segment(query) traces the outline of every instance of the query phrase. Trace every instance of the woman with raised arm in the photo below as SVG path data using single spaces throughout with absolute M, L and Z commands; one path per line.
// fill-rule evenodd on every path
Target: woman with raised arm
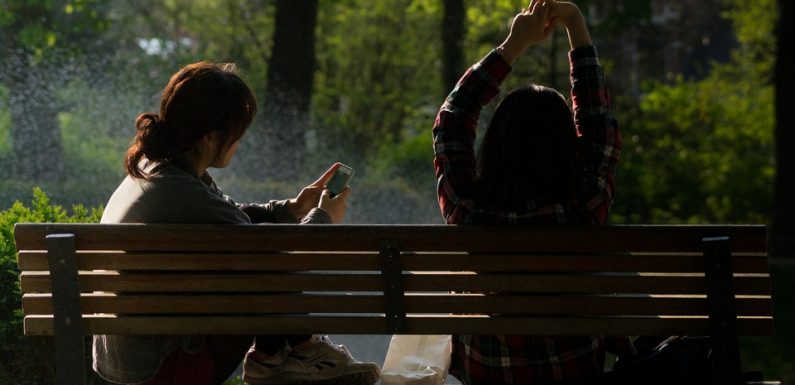
M 112 195 L 103 213 L 101 223 L 247 224 L 261 222 L 300 223 L 338 223 L 343 220 L 349 188 L 332 197 L 324 187 L 340 164 L 335 164 L 319 179 L 302 190 L 295 198 L 261 204 L 237 204 L 221 191 L 207 172 L 208 168 L 222 168 L 228 166 L 257 111 L 256 101 L 250 89 L 236 73 L 233 65 L 200 62 L 185 66 L 171 77 L 162 94 L 159 113 L 145 113 L 138 116 L 135 140 L 128 150 L 125 165 L 128 175 Z M 373 384 L 378 380 L 380 370 L 376 364 L 356 361 L 344 346 L 336 344 L 327 337 L 318 335 L 286 336 L 269 335 L 255 336 L 202 335 L 192 336 L 137 336 L 95 335 L 93 341 L 94 370 L 104 378 L 117 383 L 154 384 L 222 384 L 245 358 L 243 379 L 251 385 L 314 383 L 329 381 L 350 384 Z
M 467 70 L 439 110 L 433 129 L 438 198 L 443 218 L 450 224 L 500 224 L 523 225 L 550 224 L 604 224 L 614 195 L 614 177 L 621 146 L 618 124 L 611 113 L 609 94 L 598 58 L 583 17 L 578 7 L 570 2 L 536 0 L 514 18 L 508 38 L 484 58 Z M 633 348 L 628 338 L 497 335 L 455 335 L 453 341 L 453 356 L 451 372 L 465 384 L 569 384 L 593 378 L 603 371 L 605 344 L 611 344 L 623 352 Z M 534 84 L 512 91 L 501 101 L 487 127 L 477 157 L 474 148 L 476 128 L 482 108 L 498 94 L 500 85 L 511 70 L 511 64 L 530 47 L 544 40 L 558 24 L 568 31 L 570 45 L 571 91 L 572 109 L 568 106 L 565 98 L 554 89 Z

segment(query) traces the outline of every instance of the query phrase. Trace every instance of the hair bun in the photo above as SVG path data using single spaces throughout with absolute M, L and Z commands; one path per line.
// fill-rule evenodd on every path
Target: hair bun
M 136 120 L 136 126 L 139 131 L 151 131 L 157 129 L 161 122 L 160 118 L 158 114 L 149 112 L 150 113 L 143 113 L 138 116 Z
M 150 160 L 159 160 L 167 158 L 172 155 L 176 144 L 173 135 L 173 130 L 169 130 L 163 123 L 158 114 L 154 113 L 141 113 L 136 120 L 136 125 L 138 132 L 136 136 L 136 140 L 142 153 Z

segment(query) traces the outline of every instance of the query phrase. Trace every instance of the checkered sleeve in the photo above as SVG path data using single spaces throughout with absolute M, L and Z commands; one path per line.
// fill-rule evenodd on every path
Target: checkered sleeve
M 594 224 L 604 223 L 613 200 L 615 189 L 615 171 L 622 144 L 618 123 L 611 113 L 611 103 L 609 91 L 600 65 L 595 47 L 588 46 L 574 49 L 569 54 L 571 69 L 571 92 L 575 121 L 580 137 L 585 167 L 584 184 L 579 201 L 584 208 L 587 221 Z
M 466 71 L 453 90 L 448 96 L 437 114 L 432 132 L 434 149 L 434 164 L 437 181 L 437 193 L 442 214 L 447 223 L 461 223 L 473 209 L 472 193 L 476 176 L 476 166 L 474 146 L 475 142 L 475 132 L 482 107 L 490 102 L 499 93 L 499 86 L 511 70 L 510 65 L 493 49 L 487 56 Z

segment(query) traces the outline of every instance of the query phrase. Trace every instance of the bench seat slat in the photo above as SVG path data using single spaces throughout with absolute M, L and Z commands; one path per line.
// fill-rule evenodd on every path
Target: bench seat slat
M 293 316 L 227 316 L 133 317 L 95 316 L 84 318 L 84 327 L 87 334 L 102 334 L 109 333 L 134 335 L 183 334 L 264 334 L 271 330 L 279 330 L 279 334 L 288 333 L 294 334 L 315 333 L 342 334 L 390 334 L 383 316 L 330 316 L 297 315 Z M 599 317 L 566 318 L 562 317 L 540 317 L 536 318 L 433 316 L 423 317 L 411 317 L 406 320 L 406 334 L 517 334 L 521 333 L 562 335 L 577 334 L 648 335 L 665 335 L 708 334 L 708 319 L 681 317 L 677 318 Z M 743 335 L 768 335 L 772 330 L 772 318 L 743 318 L 738 320 L 738 332 Z M 25 333 L 29 335 L 48 335 L 52 333 L 52 318 L 47 316 L 27 316 L 24 321 Z
M 83 313 L 164 314 L 196 313 L 207 314 L 217 313 L 232 314 L 259 313 L 383 313 L 385 308 L 384 299 L 381 295 L 311 294 L 259 295 L 242 296 L 238 295 L 156 295 L 130 295 L 96 294 L 82 294 L 80 302 Z M 493 313 L 516 314 L 579 315 L 707 315 L 706 297 L 637 298 L 633 297 L 571 295 L 567 296 L 486 296 L 470 294 L 434 294 L 430 295 L 410 295 L 404 298 L 407 313 Z M 735 299 L 739 316 L 773 316 L 769 297 Z M 23 298 L 23 309 L 27 315 L 52 314 L 52 295 L 38 294 L 26 294 Z
M 383 289 L 382 277 L 378 274 L 231 274 L 186 274 L 177 276 L 165 274 L 119 274 L 115 272 L 82 272 L 79 278 L 81 290 L 85 292 L 98 291 L 123 292 L 166 292 L 179 291 L 214 292 L 301 291 L 379 291 Z M 404 287 L 406 291 L 461 291 L 567 293 L 632 293 L 655 294 L 704 294 L 706 289 L 704 277 L 686 276 L 617 276 L 578 274 L 571 275 L 549 274 L 524 275 L 508 274 L 482 275 L 445 273 L 404 275 Z M 768 276 L 741 276 L 733 278 L 735 293 L 739 295 L 767 295 L 770 291 Z M 49 273 L 22 272 L 20 281 L 23 293 L 50 292 Z
M 16 224 L 15 239 L 20 250 L 46 250 L 45 235 L 57 233 L 75 233 L 77 249 L 109 250 L 210 251 L 259 251 L 294 250 L 300 246 L 300 250 L 341 251 L 376 251 L 383 239 L 397 241 L 402 250 L 423 251 L 519 252 L 625 252 L 629 251 L 684 252 L 701 250 L 702 239 L 706 237 L 731 236 L 732 250 L 755 252 L 766 249 L 766 227 L 759 225 L 604 226 L 546 226 L 532 227 L 506 226 L 497 228 L 480 226 L 398 225 L 190 225 L 125 224 L 107 225 L 98 229 L 94 224 Z
M 244 270 L 380 270 L 380 258 L 376 252 L 344 253 L 199 253 L 151 253 L 111 251 L 87 251 L 78 253 L 77 268 L 81 270 Z M 579 255 L 522 255 L 512 254 L 420 253 L 400 256 L 405 270 L 422 271 L 453 271 L 465 266 L 474 271 L 572 271 L 574 267 L 581 272 L 600 271 L 631 272 L 703 272 L 703 257 L 699 254 Z M 733 268 L 735 272 L 752 273 L 768 273 L 768 262 L 765 255 L 746 255 L 733 256 Z M 19 255 L 19 266 L 22 271 L 44 271 L 48 270 L 46 250 L 22 250 Z

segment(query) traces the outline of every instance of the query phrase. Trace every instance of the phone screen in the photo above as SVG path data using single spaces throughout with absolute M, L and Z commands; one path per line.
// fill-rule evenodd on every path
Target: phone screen
M 330 190 L 331 197 L 333 197 L 340 193 L 348 184 L 351 179 L 353 175 L 353 169 L 347 165 L 341 164 L 332 176 L 326 185 L 326 188 Z

